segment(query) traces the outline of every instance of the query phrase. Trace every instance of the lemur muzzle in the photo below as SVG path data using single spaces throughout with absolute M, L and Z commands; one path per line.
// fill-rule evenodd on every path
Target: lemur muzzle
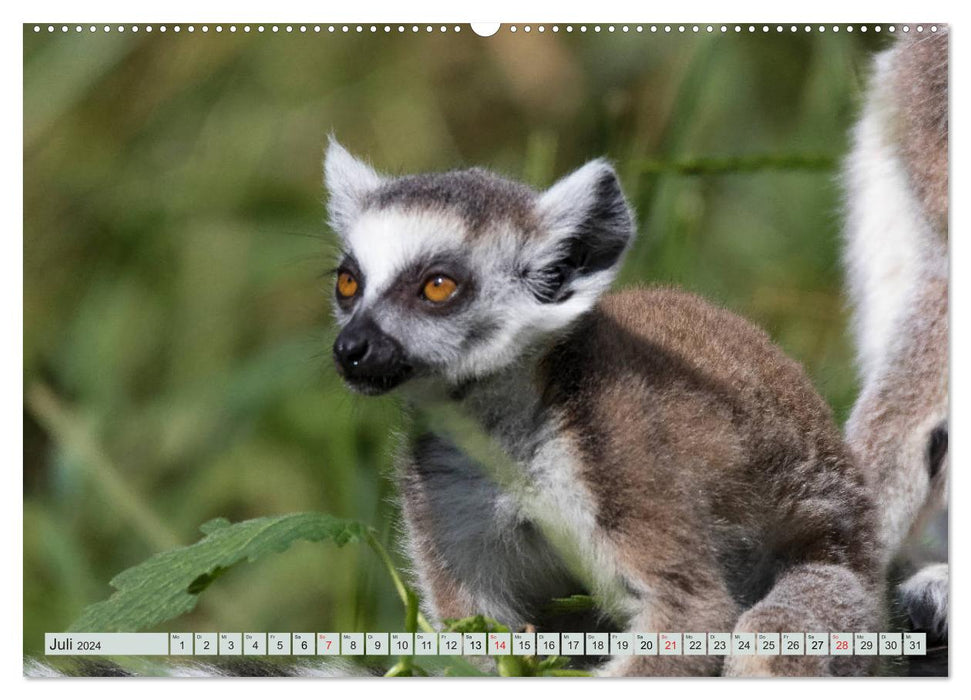
M 382 331 L 369 315 L 355 316 L 342 330 L 334 343 L 333 352 L 336 364 L 343 377 L 356 389 L 365 393 L 382 393 L 393 388 L 402 382 L 411 373 L 412 367 L 406 362 L 402 348 L 396 340 Z

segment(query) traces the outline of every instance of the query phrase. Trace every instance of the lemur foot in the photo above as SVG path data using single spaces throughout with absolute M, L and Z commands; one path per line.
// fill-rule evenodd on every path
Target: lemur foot
M 948 632 L 949 588 L 949 571 L 948 564 L 943 563 L 926 566 L 898 587 L 898 595 L 904 609 L 909 616 L 915 630 L 927 632 L 929 640 L 946 641 Z

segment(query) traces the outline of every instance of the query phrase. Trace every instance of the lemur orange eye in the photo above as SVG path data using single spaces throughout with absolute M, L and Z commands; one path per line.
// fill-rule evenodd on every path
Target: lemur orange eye
M 340 297 L 347 299 L 352 297 L 357 293 L 359 286 L 358 282 L 354 276 L 348 272 L 343 271 L 339 273 L 337 281 L 337 291 Z
M 449 277 L 442 275 L 436 275 L 429 278 L 424 285 L 423 292 L 425 298 L 434 303 L 443 303 L 453 296 L 457 288 L 457 283 Z

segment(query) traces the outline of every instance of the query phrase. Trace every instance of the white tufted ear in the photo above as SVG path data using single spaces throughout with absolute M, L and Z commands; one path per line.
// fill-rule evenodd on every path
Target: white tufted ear
M 340 235 L 344 233 L 360 212 L 366 196 L 381 185 L 385 179 L 367 164 L 352 155 L 330 135 L 324 162 L 324 182 L 329 194 L 328 203 L 328 210 L 331 227 Z
M 604 288 L 616 273 L 623 255 L 634 235 L 633 215 L 626 201 L 615 171 L 605 159 L 597 159 L 589 162 L 556 183 L 539 197 L 537 211 L 545 229 L 551 262 L 541 272 L 540 298 L 544 301 L 558 301 L 568 298 L 582 287 Z M 590 285 L 595 277 L 597 284 Z

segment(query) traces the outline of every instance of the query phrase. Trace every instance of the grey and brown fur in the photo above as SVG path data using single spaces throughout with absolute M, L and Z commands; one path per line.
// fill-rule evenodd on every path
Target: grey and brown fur
M 886 568 L 895 557 L 917 549 L 914 545 L 929 524 L 940 521 L 948 499 L 948 367 L 948 28 L 931 33 L 928 26 L 922 35 L 913 31 L 875 59 L 866 104 L 854 134 L 854 146 L 846 168 L 847 204 L 846 262 L 863 389 L 846 427 L 847 438 L 866 473 L 879 507 L 880 558 Z M 916 574 L 899 591 L 913 624 L 937 637 L 947 637 L 948 597 L 948 565 L 939 563 Z
M 350 386 L 364 394 L 380 393 L 401 386 L 412 427 L 397 464 L 408 547 L 427 613 L 434 622 L 484 613 L 515 629 L 527 624 L 556 629 L 543 613 L 551 598 L 587 590 L 603 605 L 604 626 L 635 631 L 856 631 L 877 629 L 879 607 L 871 505 L 862 473 L 848 453 L 831 415 L 801 369 L 753 325 L 690 294 L 668 288 L 643 288 L 605 295 L 634 233 L 634 220 L 613 170 L 604 160 L 593 161 L 542 193 L 480 170 L 385 178 L 332 142 L 325 163 L 331 218 L 345 252 L 340 269 L 352 271 L 363 287 L 353 299 L 334 302 L 341 331 L 334 348 L 336 364 Z M 866 673 L 870 662 L 858 657 L 732 657 L 726 664 L 717 656 L 637 656 L 613 658 L 600 669 L 607 675 L 817 675 Z M 443 273 L 459 281 L 455 297 L 441 306 L 421 297 L 425 278 Z

